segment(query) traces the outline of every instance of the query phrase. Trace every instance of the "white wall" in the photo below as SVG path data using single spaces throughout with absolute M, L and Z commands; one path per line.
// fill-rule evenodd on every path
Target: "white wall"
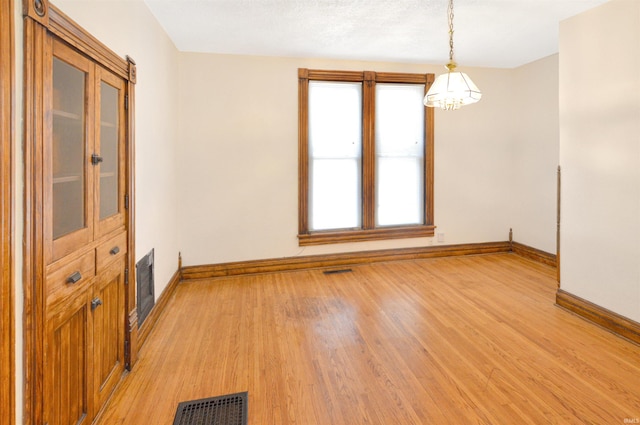
M 557 200 L 557 171 L 559 157 L 558 55 L 556 54 L 520 67 L 513 70 L 513 105 L 516 111 L 512 116 L 513 137 L 511 145 L 512 166 L 510 202 L 511 211 L 510 222 L 514 232 L 514 240 L 550 253 L 556 254 Z
M 443 66 L 310 59 L 276 58 L 190 53 L 180 53 L 180 126 L 181 144 L 178 156 L 180 182 L 180 245 L 185 265 L 193 265 L 357 250 L 430 245 L 432 238 L 354 243 L 301 248 L 297 244 L 297 112 L 298 68 L 334 69 L 442 73 Z M 466 70 L 486 94 L 480 103 L 454 112 L 436 111 L 435 140 L 435 221 L 438 233 L 445 233 L 445 243 L 502 241 L 508 238 L 512 147 L 512 125 L 514 110 L 512 100 L 512 70 L 472 68 Z
M 640 3 L 634 0 L 615 0 L 563 22 L 560 29 L 560 162 L 563 170 L 562 195 L 561 285 L 564 290 L 636 321 L 640 320 L 640 71 Z

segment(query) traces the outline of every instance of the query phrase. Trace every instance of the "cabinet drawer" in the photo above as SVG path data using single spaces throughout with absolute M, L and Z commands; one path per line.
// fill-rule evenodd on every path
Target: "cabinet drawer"
M 127 235 L 125 231 L 119 235 L 108 240 L 100 245 L 96 249 L 96 267 L 99 273 L 101 271 L 112 262 L 124 256 L 127 251 Z
M 56 271 L 48 275 L 46 280 L 47 296 L 48 303 L 52 303 L 56 300 L 69 297 L 73 294 L 81 291 L 88 286 L 95 275 L 95 256 L 93 251 L 91 251 L 81 257 L 68 263 Z

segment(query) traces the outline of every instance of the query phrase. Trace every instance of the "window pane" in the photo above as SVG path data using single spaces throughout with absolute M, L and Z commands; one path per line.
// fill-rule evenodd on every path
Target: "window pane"
M 361 227 L 361 192 L 360 188 L 362 139 L 362 87 L 360 83 L 309 82 L 309 200 L 310 204 L 309 215 L 310 230 L 319 230 Z
M 311 158 L 358 158 L 361 154 L 362 126 L 362 87 L 360 83 L 309 82 L 309 141 Z
M 422 102 L 425 86 L 413 84 L 376 84 L 376 135 L 376 226 L 419 224 L 424 222 L 424 107 Z
M 360 169 L 359 159 L 315 159 L 310 164 L 311 188 L 310 213 L 310 230 L 318 230 L 352 228 L 360 227 Z
M 423 224 L 423 173 L 422 160 L 415 158 L 390 158 L 378 157 L 377 162 L 377 171 L 379 176 L 377 190 L 377 199 L 376 224 L 380 226 L 410 224 Z

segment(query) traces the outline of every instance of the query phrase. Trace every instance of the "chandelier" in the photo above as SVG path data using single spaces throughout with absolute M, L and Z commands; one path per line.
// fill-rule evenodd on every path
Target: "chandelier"
M 449 0 L 448 12 L 449 34 L 449 61 L 446 67 L 448 72 L 437 77 L 435 81 L 428 91 L 424 99 L 424 104 L 429 107 L 438 107 L 445 110 L 454 110 L 458 109 L 462 106 L 472 104 L 478 102 L 481 98 L 482 94 L 467 74 L 455 70 L 457 66 L 454 60 L 453 25 L 453 0 Z

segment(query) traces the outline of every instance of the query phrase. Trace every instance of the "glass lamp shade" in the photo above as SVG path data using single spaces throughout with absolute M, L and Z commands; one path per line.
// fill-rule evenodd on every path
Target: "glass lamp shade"
M 424 99 L 424 104 L 429 107 L 439 107 L 446 110 L 454 110 L 458 109 L 462 106 L 472 104 L 477 102 L 481 99 L 482 93 L 472 81 L 465 73 L 456 71 L 451 71 L 437 77 L 437 78 L 427 93 Z

